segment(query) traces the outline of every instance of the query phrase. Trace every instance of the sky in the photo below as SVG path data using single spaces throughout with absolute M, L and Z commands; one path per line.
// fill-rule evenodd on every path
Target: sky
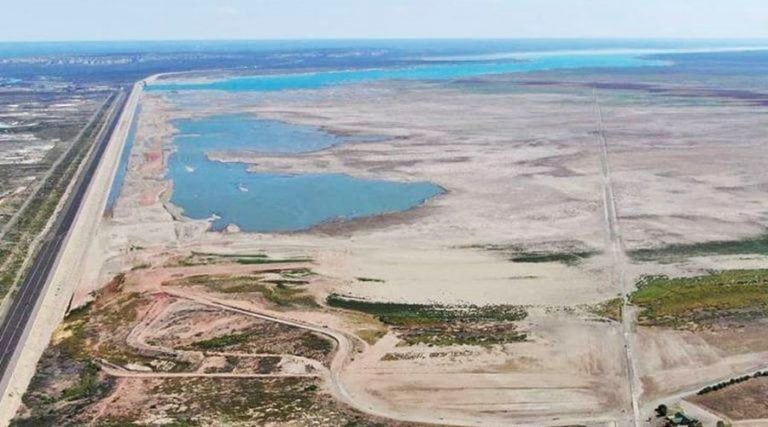
M 768 38 L 768 0 L 0 0 L 0 41 L 119 40 L 377 38 L 684 38 Z

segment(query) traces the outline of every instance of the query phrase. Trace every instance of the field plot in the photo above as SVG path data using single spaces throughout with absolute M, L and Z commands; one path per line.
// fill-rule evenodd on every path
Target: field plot
M 724 415 L 733 420 L 756 420 L 760 421 L 768 418 L 768 379 L 763 377 L 753 379 L 709 393 L 691 398 L 690 401 L 716 412 Z

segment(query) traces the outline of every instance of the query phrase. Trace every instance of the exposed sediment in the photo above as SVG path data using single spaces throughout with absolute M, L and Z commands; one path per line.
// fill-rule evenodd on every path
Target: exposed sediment
M 351 396 L 359 407 L 394 419 L 465 424 L 596 424 L 627 420 L 628 397 L 623 329 L 605 308 L 623 292 L 612 283 L 612 263 L 604 214 L 601 155 L 591 88 L 486 94 L 452 86 L 394 82 L 283 94 L 147 93 L 123 193 L 105 230 L 104 262 L 78 292 L 81 299 L 117 272 L 137 267 L 136 277 L 150 278 L 152 274 L 213 276 L 247 274 L 249 266 L 303 260 L 316 276 L 305 289 L 319 305 L 285 308 L 294 321 L 322 325 L 351 337 L 357 354 L 339 371 L 337 397 Z M 699 107 L 635 102 L 609 92 L 601 95 L 620 230 L 629 250 L 667 244 L 739 239 L 760 234 L 766 225 L 764 128 L 765 116 L 740 104 Z M 173 119 L 243 112 L 288 122 L 311 125 L 341 134 L 384 135 L 383 140 L 351 142 L 315 152 L 293 155 L 238 152 L 209 152 L 212 161 L 248 163 L 250 170 L 287 173 L 338 172 L 368 178 L 435 182 L 447 193 L 411 211 L 321 225 L 307 232 L 276 234 L 206 232 L 207 222 L 189 220 L 167 203 L 171 185 L 163 176 L 173 147 Z M 645 403 L 672 396 L 679 391 L 764 362 L 766 344 L 751 339 L 741 350 L 734 344 L 739 332 L 715 335 L 642 326 L 634 335 Z M 501 344 L 456 344 L 446 333 L 469 335 L 465 329 L 432 325 L 440 345 L 427 345 L 373 315 L 326 307 L 323 301 L 331 293 L 374 303 L 405 303 L 439 307 L 496 304 L 524 307 L 527 316 L 499 329 L 524 334 Z M 630 260 L 624 273 L 629 284 L 643 274 L 691 275 L 713 268 L 748 267 L 766 263 L 764 253 L 734 255 L 709 253 L 671 262 Z M 261 294 L 237 295 L 241 309 L 261 311 L 271 298 Z M 219 284 L 199 293 L 201 299 L 227 298 Z M 235 266 L 222 264 L 212 253 L 248 258 Z M 674 387 L 664 384 L 663 378 L 674 378 Z

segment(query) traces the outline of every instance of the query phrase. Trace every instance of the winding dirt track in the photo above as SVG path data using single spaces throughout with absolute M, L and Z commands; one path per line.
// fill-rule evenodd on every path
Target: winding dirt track
M 398 419 L 398 417 L 373 411 L 369 408 L 355 402 L 340 380 L 340 376 L 343 369 L 351 359 L 355 348 L 350 339 L 344 333 L 332 329 L 290 319 L 279 318 L 266 314 L 234 305 L 228 302 L 172 289 L 163 289 L 164 293 L 173 297 L 190 301 L 206 306 L 306 330 L 330 337 L 336 344 L 336 351 L 330 365 L 330 369 L 323 369 L 321 374 L 296 375 L 292 374 L 242 374 L 220 373 L 168 373 L 131 371 L 101 360 L 101 365 L 107 374 L 117 377 L 144 378 L 208 377 L 217 378 L 264 378 L 287 377 L 313 377 L 322 376 L 326 378 L 332 392 L 337 399 L 362 412 L 381 417 Z M 175 356 L 179 351 L 149 345 L 144 342 L 142 332 L 163 315 L 163 310 L 150 310 L 149 316 L 145 317 L 130 333 L 128 339 L 128 344 L 136 348 L 152 351 L 161 351 Z
M 281 377 L 318 377 L 322 375 L 318 372 L 327 372 L 328 368 L 322 365 L 319 361 L 305 357 L 291 354 L 267 353 L 219 352 L 206 350 L 205 355 L 210 356 L 220 356 L 224 357 L 231 356 L 242 358 L 279 357 L 283 360 L 293 360 L 317 370 L 318 374 L 310 372 L 304 373 L 229 373 L 187 372 L 168 372 L 144 371 L 128 369 L 101 359 L 99 363 L 107 374 L 115 377 L 138 378 L 210 377 L 219 378 L 258 378 Z M 190 355 L 199 355 L 198 351 L 191 351 L 179 350 L 163 346 L 149 344 L 146 339 L 146 332 L 165 317 L 174 304 L 164 305 L 156 301 L 150 308 L 146 317 L 133 328 L 126 339 L 126 344 L 137 350 L 157 354 L 163 354 L 181 358 Z
M 459 426 L 474 425 L 488 425 L 489 422 L 480 420 L 472 421 L 466 419 L 453 419 L 446 417 L 440 417 L 439 421 L 434 418 L 422 417 L 403 414 L 363 404 L 353 398 L 344 385 L 341 377 L 345 369 L 356 352 L 353 341 L 367 349 L 368 344 L 358 338 L 349 336 L 345 333 L 328 327 L 315 325 L 293 319 L 280 318 L 273 315 L 238 306 L 230 301 L 225 301 L 206 296 L 168 288 L 164 288 L 165 293 L 174 297 L 195 302 L 199 304 L 265 320 L 310 331 L 329 337 L 337 344 L 337 348 L 328 370 L 323 369 L 323 375 L 330 387 L 331 392 L 338 400 L 363 413 L 379 418 L 412 423 Z M 603 423 L 609 421 L 602 417 L 587 418 L 581 417 L 563 418 L 558 420 L 558 424 L 574 424 L 598 422 Z M 534 420 L 523 420 L 511 421 L 503 425 L 532 426 L 541 426 L 542 422 Z
M 101 366 L 105 373 L 113 377 L 128 378 L 159 378 L 163 379 L 172 378 L 312 378 L 319 377 L 321 374 L 267 374 L 245 373 L 213 373 L 191 372 L 179 372 L 175 373 L 165 372 L 150 372 L 132 371 L 124 369 L 115 368 L 102 363 Z
M 171 289 L 165 289 L 166 293 L 177 298 L 190 300 L 199 304 L 269 321 L 310 331 L 329 337 L 336 343 L 337 349 L 331 362 L 330 367 L 326 374 L 332 393 L 340 400 L 352 407 L 366 413 L 387 418 L 392 418 L 386 414 L 371 413 L 371 409 L 358 404 L 353 399 L 340 380 L 341 372 L 351 359 L 354 352 L 354 346 L 347 335 L 339 331 L 332 329 L 294 320 L 279 318 L 266 314 L 234 305 L 228 302 L 195 294 L 181 292 Z

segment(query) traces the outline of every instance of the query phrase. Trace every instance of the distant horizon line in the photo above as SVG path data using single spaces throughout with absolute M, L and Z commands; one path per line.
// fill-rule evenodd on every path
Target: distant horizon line
M 7 44 L 82 43 L 171 43 L 194 42 L 286 42 L 341 41 L 517 41 L 551 40 L 566 41 L 698 41 L 705 42 L 709 41 L 746 42 L 768 42 L 768 36 L 758 37 L 629 37 L 576 37 L 547 36 L 543 37 L 399 37 L 325 37 L 303 38 L 242 38 L 198 39 L 191 38 L 169 39 L 76 39 L 54 40 L 0 40 L 0 45 Z

